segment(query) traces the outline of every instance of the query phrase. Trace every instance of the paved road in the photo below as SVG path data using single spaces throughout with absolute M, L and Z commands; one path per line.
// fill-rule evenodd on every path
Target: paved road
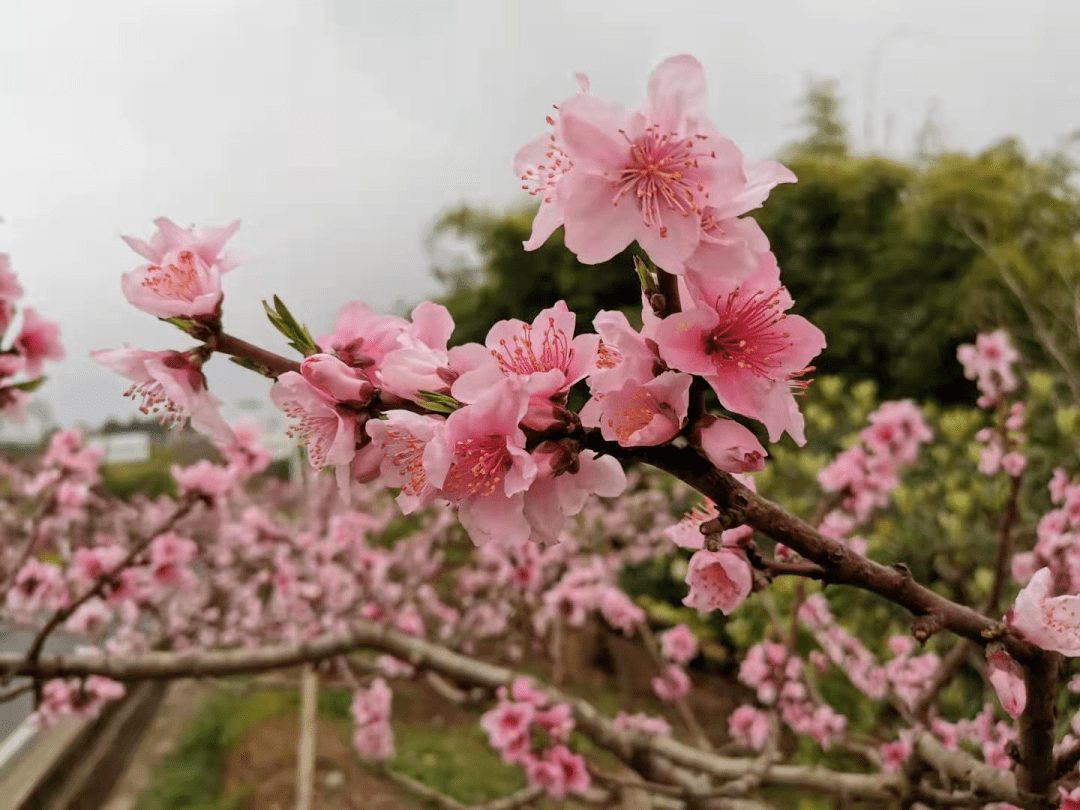
M 14 700 L 0 704 L 0 752 L 8 753 L 20 738 L 29 743 L 29 737 L 20 728 L 31 714 L 33 707 L 32 696 L 28 693 Z M 34 634 L 30 631 L 0 628 L 0 652 L 24 652 L 33 640 Z M 79 642 L 75 637 L 55 633 L 49 640 L 45 648 L 47 652 L 71 652 Z M 15 761 L 19 751 L 14 751 L 9 761 Z M 0 761 L 0 770 L 6 763 Z M 3 744 L 10 739 L 9 746 Z M 23 682 L 20 678 L 15 684 Z M 10 737 L 17 733 L 16 739 Z M 21 749 L 27 746 L 16 746 Z

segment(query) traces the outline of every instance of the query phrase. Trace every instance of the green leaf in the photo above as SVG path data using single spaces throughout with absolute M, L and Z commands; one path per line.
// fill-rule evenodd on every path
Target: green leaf
M 24 391 L 25 392 L 32 392 L 36 390 L 46 381 L 47 377 L 45 375 L 32 380 L 10 385 L 8 387 Z
M 245 357 L 230 356 L 229 360 L 242 367 L 255 372 L 261 375 L 275 380 L 278 376 L 268 368 L 257 362 Z
M 276 294 L 273 298 L 273 307 L 263 300 L 264 309 L 273 326 L 287 338 L 290 346 L 306 357 L 319 351 L 307 327 L 298 323 L 281 299 Z
M 649 296 L 658 292 L 658 288 L 656 280 L 652 272 L 644 261 L 636 254 L 633 258 L 635 268 L 644 293 Z
M 448 395 L 426 390 L 421 390 L 416 393 L 418 404 L 430 411 L 441 413 L 452 413 L 463 406 L 463 403 Z

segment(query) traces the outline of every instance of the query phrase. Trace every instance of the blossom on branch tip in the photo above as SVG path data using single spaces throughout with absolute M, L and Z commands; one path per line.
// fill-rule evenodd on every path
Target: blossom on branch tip
M 1023 669 L 1004 649 L 997 649 L 987 655 L 987 677 L 994 689 L 1004 709 L 1011 717 L 1016 718 L 1023 712 L 1027 701 L 1027 691 Z
M 141 402 L 140 409 L 144 414 L 160 413 L 162 423 L 178 426 L 190 418 L 193 427 L 209 436 L 216 442 L 231 443 L 235 438 L 232 431 L 220 416 L 221 401 L 208 391 L 205 377 L 201 370 L 202 361 L 194 353 L 171 351 L 147 351 L 130 348 L 92 351 L 91 356 L 100 363 L 132 381 L 133 385 L 124 394 Z
M 148 242 L 132 237 L 122 237 L 128 246 L 150 262 L 122 275 L 121 285 L 124 295 L 133 306 L 159 318 L 199 318 L 217 316 L 222 298 L 221 276 L 236 264 L 221 254 L 224 244 L 239 230 L 239 219 L 224 228 L 182 229 L 166 217 L 155 219 L 158 229 Z
M 394 316 L 382 315 L 373 311 L 369 305 L 361 301 L 355 301 L 342 306 L 333 331 L 328 337 L 317 341 L 322 351 L 334 355 L 346 365 L 364 375 L 373 384 L 379 384 L 378 373 L 386 356 L 391 352 L 401 347 L 401 337 L 410 326 L 404 319 Z
M 301 364 L 300 374 L 312 385 L 332 400 L 353 405 L 362 406 L 369 403 L 374 393 L 374 386 L 367 378 L 332 355 L 320 353 L 307 356 Z
M 742 153 L 706 119 L 704 72 L 697 60 L 685 54 L 663 61 L 650 76 L 647 102 L 640 112 L 632 113 L 583 92 L 559 104 L 558 136 L 564 169 L 555 179 L 557 190 L 544 198 L 551 200 L 538 235 L 552 232 L 561 218 L 565 227 L 565 244 L 586 265 L 607 261 L 636 239 L 657 265 L 676 273 L 700 241 L 702 214 L 706 205 L 729 205 L 747 186 Z

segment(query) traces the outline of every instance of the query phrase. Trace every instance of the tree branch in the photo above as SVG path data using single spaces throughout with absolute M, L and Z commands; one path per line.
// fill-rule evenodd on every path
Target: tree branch
M 257 367 L 260 372 L 275 378 L 289 371 L 299 372 L 300 364 L 295 361 L 261 348 L 255 345 L 225 333 L 220 333 L 208 341 L 208 346 L 215 351 L 245 360 Z
M 510 685 L 521 673 L 464 656 L 438 644 L 405 635 L 377 623 L 357 619 L 351 634 L 324 636 L 295 645 L 216 651 L 149 652 L 122 656 L 88 655 L 49 655 L 36 661 L 14 654 L 0 654 L 0 668 L 10 668 L 14 675 L 42 678 L 79 677 L 97 674 L 123 681 L 233 675 L 286 667 L 367 649 L 381 650 L 415 666 L 433 670 L 459 682 L 490 688 Z M 534 679 L 552 701 L 570 704 L 579 729 L 595 743 L 606 748 L 628 764 L 656 756 L 680 767 L 727 781 L 735 780 L 746 774 L 752 760 L 722 756 L 703 751 L 665 735 L 651 735 L 622 731 L 587 702 L 571 697 Z M 902 775 L 848 773 L 807 766 L 772 764 L 761 776 L 761 785 L 778 785 L 830 795 L 841 795 L 867 800 L 886 801 L 907 795 L 910 789 Z M 1045 807 L 1037 799 L 1017 793 L 1010 774 L 975 762 L 966 773 L 968 781 L 990 800 L 1003 801 L 1031 808 Z

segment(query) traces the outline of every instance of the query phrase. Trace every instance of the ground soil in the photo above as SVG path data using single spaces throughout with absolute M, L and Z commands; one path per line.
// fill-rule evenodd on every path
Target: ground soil
M 243 810 L 292 810 L 295 801 L 297 748 L 299 721 L 296 715 L 271 719 L 255 724 L 230 754 L 226 763 L 225 796 L 241 795 Z M 351 747 L 346 727 L 330 719 L 319 717 L 316 740 L 316 768 L 313 810 L 422 810 L 425 806 L 414 801 L 399 788 L 365 769 L 358 761 Z

